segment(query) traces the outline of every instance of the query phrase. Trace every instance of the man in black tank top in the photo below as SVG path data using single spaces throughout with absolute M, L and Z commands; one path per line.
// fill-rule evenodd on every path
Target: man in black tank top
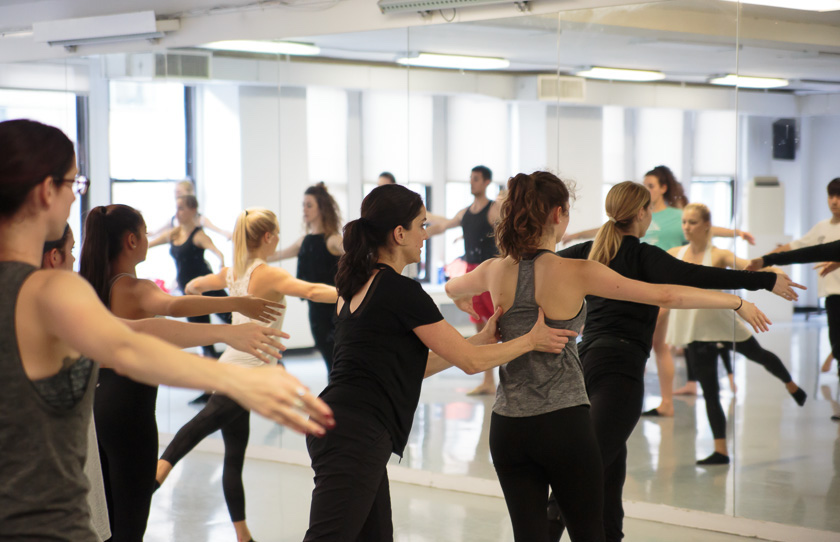
M 439 235 L 450 228 L 462 227 L 465 247 L 465 258 L 468 272 L 476 268 L 481 263 L 498 255 L 498 251 L 494 237 L 494 227 L 499 218 L 499 205 L 487 197 L 486 192 L 492 181 L 492 171 L 485 166 L 480 165 L 473 168 L 470 175 L 470 187 L 474 200 L 470 206 L 459 211 L 454 218 L 437 221 L 430 217 L 431 225 L 427 230 L 429 236 Z M 481 331 L 487 321 L 495 312 L 489 292 L 485 292 L 481 295 L 473 298 L 473 306 L 480 318 L 469 317 L 476 326 L 476 330 Z M 495 380 L 493 370 L 489 370 L 484 373 L 484 379 L 481 385 L 468 393 L 468 395 L 495 395 Z

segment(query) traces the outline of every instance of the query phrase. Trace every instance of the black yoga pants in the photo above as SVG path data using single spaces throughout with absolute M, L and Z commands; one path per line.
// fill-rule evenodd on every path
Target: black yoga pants
M 831 295 L 826 297 L 825 305 L 827 316 L 828 330 L 830 345 L 835 359 L 840 360 L 840 295 Z M 838 374 L 840 377 L 840 361 L 838 361 Z
M 335 329 L 334 320 L 336 305 L 331 303 L 321 303 L 309 302 L 309 318 L 310 328 L 316 347 L 324 359 L 327 369 L 328 377 L 332 368 L 334 356 L 334 337 Z
M 179 461 L 205 438 L 214 432 L 221 429 L 225 450 L 223 468 L 223 490 L 231 521 L 236 522 L 245 520 L 245 499 L 242 475 L 250 429 L 250 412 L 225 396 L 213 393 L 203 409 L 191 420 L 180 429 L 160 458 L 167 461 L 174 466 Z
M 729 347 L 724 345 L 724 343 L 718 343 L 718 354 L 725 368 L 727 375 L 733 374 L 733 370 L 731 354 L 731 342 Z M 696 383 L 697 379 L 693 371 L 693 365 L 689 360 L 690 356 L 687 349 L 685 354 L 686 358 L 687 381 Z
M 154 486 L 158 448 L 158 434 L 155 416 L 157 388 L 137 383 L 108 369 L 101 369 L 94 402 L 94 417 L 99 446 L 100 458 L 113 542 L 142 542 L 146 528 Z
M 393 448 L 391 437 L 383 425 L 368 414 L 346 408 L 341 405 L 330 405 L 334 413 L 336 426 L 320 439 L 308 434 L 306 441 L 314 472 L 315 487 L 312 493 L 309 527 L 303 542 L 319 541 L 340 542 L 393 542 L 393 528 L 389 484 L 386 467 Z
M 581 405 L 534 416 L 514 418 L 492 413 L 490 432 L 490 450 L 512 523 L 515 542 L 548 541 L 549 525 L 545 507 L 551 487 L 572 541 L 577 542 L 603 541 L 603 473 L 600 453 L 590 419 L 589 406 Z
M 639 420 L 643 405 L 644 393 L 643 375 L 647 356 L 632 349 L 604 348 L 592 347 L 585 350 L 581 356 L 590 404 L 590 416 L 602 459 L 604 488 L 603 521 L 606 542 L 619 542 L 623 537 L 623 523 L 624 513 L 622 501 L 623 486 L 626 478 L 627 441 Z M 553 495 L 549 505 L 550 533 L 549 541 L 555 542 L 560 540 L 565 526 Z

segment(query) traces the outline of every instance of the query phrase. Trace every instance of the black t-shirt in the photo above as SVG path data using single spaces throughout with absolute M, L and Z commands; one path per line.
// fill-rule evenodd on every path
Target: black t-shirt
M 641 242 L 638 238 L 626 234 L 615 258 L 608 264 L 612 270 L 628 278 L 656 284 L 671 284 L 723 290 L 727 289 L 772 290 L 777 276 L 773 273 L 729 270 L 687 263 L 673 257 L 658 247 Z M 594 345 L 613 346 L 619 344 L 634 345 L 646 357 L 650 353 L 659 307 L 655 306 L 592 296 L 587 296 L 587 316 L 580 351 Z M 557 252 L 562 257 L 587 260 L 593 241 L 588 241 Z
M 443 317 L 434 302 L 416 281 L 400 275 L 389 266 L 381 266 L 364 299 L 355 312 L 350 313 L 349 303 L 345 303 L 336 320 L 334 362 L 329 384 L 319 396 L 332 407 L 345 406 L 368 413 L 380 421 L 390 433 L 394 453 L 401 456 L 406 444 L 418 402 L 429 350 L 413 331 L 417 327 L 442 321 Z

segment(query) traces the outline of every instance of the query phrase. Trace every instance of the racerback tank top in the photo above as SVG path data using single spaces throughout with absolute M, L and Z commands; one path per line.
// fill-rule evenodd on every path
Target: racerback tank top
M 468 264 L 479 264 L 498 255 L 498 250 L 495 241 L 493 225 L 488 222 L 488 212 L 494 201 L 490 201 L 484 208 L 477 213 L 472 213 L 468 206 L 461 221 L 463 231 L 465 248 L 465 259 Z

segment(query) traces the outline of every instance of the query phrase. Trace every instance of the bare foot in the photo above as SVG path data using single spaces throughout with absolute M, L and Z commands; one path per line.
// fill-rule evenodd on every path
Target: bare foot
M 495 394 L 496 390 L 495 386 L 491 386 L 486 384 L 482 384 L 467 393 L 468 396 L 472 396 L 493 395 Z
M 829 354 L 829 355 L 826 359 L 822 365 L 821 370 L 821 372 L 825 373 L 830 372 L 833 360 L 834 360 L 833 354 Z
M 697 386 L 696 382 L 689 381 L 682 387 L 674 390 L 673 395 L 697 395 Z
M 729 374 L 728 376 L 730 388 L 733 394 L 737 393 L 737 386 L 735 382 L 734 374 Z

